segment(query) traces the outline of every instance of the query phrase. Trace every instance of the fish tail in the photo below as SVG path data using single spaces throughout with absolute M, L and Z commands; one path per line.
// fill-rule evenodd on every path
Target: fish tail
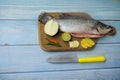
M 49 15 L 48 13 L 42 12 L 39 17 L 38 20 L 43 24 L 44 24 L 51 19 L 53 19 L 53 16 Z

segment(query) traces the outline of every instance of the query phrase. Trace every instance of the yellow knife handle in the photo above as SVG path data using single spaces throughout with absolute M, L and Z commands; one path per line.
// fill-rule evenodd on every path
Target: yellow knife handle
M 97 62 L 104 62 L 106 60 L 105 56 L 96 56 L 94 57 L 88 57 L 82 58 L 78 58 L 78 62 L 82 63 L 86 63 Z

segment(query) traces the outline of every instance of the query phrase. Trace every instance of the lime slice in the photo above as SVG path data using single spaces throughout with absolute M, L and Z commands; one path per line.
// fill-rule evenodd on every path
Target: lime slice
M 65 33 L 62 34 L 62 37 L 63 41 L 70 41 L 71 40 L 71 36 L 70 33 L 65 32 Z

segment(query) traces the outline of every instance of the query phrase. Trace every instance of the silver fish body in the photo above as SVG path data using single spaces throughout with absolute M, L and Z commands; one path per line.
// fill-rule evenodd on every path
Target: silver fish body
M 60 30 L 63 32 L 67 32 L 71 33 L 74 37 L 101 37 L 108 33 L 112 30 L 112 28 L 107 26 L 108 25 L 105 25 L 102 23 L 92 19 L 86 19 L 81 18 L 77 19 L 56 19 L 55 21 L 59 23 L 60 27 Z
M 110 33 L 113 32 L 113 29 L 116 30 L 112 27 L 102 23 L 97 20 L 85 18 L 86 17 L 81 17 L 73 16 L 65 14 L 64 17 L 62 14 L 62 18 L 58 19 L 51 17 L 49 16 L 51 15 L 44 15 L 44 18 L 42 14 L 42 18 L 40 18 L 41 22 L 43 21 L 43 23 L 44 23 L 48 22 L 46 21 L 52 19 L 57 22 L 60 26 L 60 30 L 63 32 L 67 32 L 71 33 L 72 36 L 77 37 L 89 37 L 94 38 L 101 37 Z M 45 21 L 47 22 L 44 22 Z M 114 32 L 115 34 L 115 31 Z

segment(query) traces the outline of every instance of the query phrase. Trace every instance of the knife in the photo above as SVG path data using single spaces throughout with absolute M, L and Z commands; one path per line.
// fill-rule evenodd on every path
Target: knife
M 67 54 L 63 55 L 59 55 L 50 57 L 47 59 L 47 62 L 52 63 L 77 63 L 75 62 L 81 63 L 85 63 L 98 62 L 102 62 L 106 61 L 106 60 L 105 56 L 99 56 L 85 57 L 79 58 L 78 59 L 77 54 Z

